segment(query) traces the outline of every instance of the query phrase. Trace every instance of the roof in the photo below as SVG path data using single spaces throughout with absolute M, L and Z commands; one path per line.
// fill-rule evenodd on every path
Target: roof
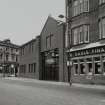
M 105 46 L 105 40 L 101 40 L 93 43 L 85 44 L 77 46 L 71 48 L 68 52 L 71 52 L 81 50 L 92 48 L 98 47 Z
M 28 44 L 33 42 L 37 40 L 36 39 L 40 37 L 39 35 L 37 36 L 35 36 L 37 37 L 27 42 L 20 46 L 20 47 L 24 47 L 24 46 L 28 45 Z
M 40 35 L 41 35 L 46 26 L 46 25 L 49 20 L 50 19 L 54 20 L 57 24 L 57 25 L 61 25 L 66 23 L 60 20 L 55 19 L 55 18 L 50 15 L 49 15 L 41 31 Z
M 3 46 L 5 46 L 15 48 L 19 48 L 19 45 L 14 44 L 10 42 L 8 43 L 4 41 L 0 41 L 0 45 Z

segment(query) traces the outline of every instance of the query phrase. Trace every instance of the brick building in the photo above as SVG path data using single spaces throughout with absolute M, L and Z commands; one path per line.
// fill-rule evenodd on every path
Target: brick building
M 33 78 L 39 79 L 39 61 L 40 47 L 40 36 L 38 36 L 34 39 L 33 39 L 30 41 L 26 43 L 21 46 L 20 45 L 19 51 L 20 49 L 20 53 L 19 66 L 19 75 L 20 77 Z
M 49 16 L 41 32 L 41 36 L 40 34 L 41 40 L 41 49 L 40 53 L 41 57 L 40 74 L 40 79 L 44 80 L 57 81 L 64 81 L 65 76 L 64 73 L 64 40 L 65 28 L 65 24 L 63 22 L 59 21 L 58 21 L 52 17 L 50 16 Z
M 19 49 L 18 51 L 19 46 L 12 43 L 11 43 L 10 39 L 7 39 L 3 41 L 0 41 L 0 74 L 3 74 L 3 76 L 7 76 L 14 75 L 18 73 L 19 59 Z
M 105 84 L 105 0 L 66 0 L 66 14 L 67 20 L 66 18 L 67 24 L 67 33 L 69 34 L 66 34 L 66 46 L 68 55 L 68 59 L 73 63 L 71 68 L 72 74 L 72 78 L 73 82 L 88 83 Z M 68 66 L 69 68 L 69 65 Z

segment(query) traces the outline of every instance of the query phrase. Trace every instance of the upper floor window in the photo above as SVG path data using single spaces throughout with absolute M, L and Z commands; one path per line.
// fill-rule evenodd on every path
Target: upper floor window
M 99 0 L 99 4 L 101 4 L 105 3 L 105 0 Z
M 86 43 L 89 42 L 89 25 L 83 25 L 81 26 L 76 28 L 72 30 L 73 38 L 73 43 L 74 45 L 82 43 Z
M 99 24 L 99 29 L 100 39 L 105 38 L 105 18 L 101 18 L 103 19 L 100 19 Z
M 74 0 L 73 3 L 73 16 L 79 15 L 81 13 L 90 11 L 89 10 L 89 0 Z

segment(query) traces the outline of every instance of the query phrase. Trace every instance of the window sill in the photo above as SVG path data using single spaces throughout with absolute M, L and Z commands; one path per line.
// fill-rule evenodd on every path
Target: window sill
M 85 76 L 87 74 L 80 74 L 80 76 Z
M 74 74 L 74 76 L 80 75 L 78 74 Z
M 84 44 L 88 44 L 90 42 L 82 42 L 84 43 L 73 44 L 73 47 L 83 45 Z
M 103 75 L 101 74 L 93 74 L 96 76 Z
M 93 74 L 91 73 L 86 74 L 90 76 Z
M 71 17 L 74 18 L 75 18 L 85 14 L 85 13 L 89 13 L 89 9 L 88 11 L 85 11 L 74 16 Z

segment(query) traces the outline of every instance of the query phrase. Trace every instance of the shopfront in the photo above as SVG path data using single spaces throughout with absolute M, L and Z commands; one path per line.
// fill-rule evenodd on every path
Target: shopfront
M 69 53 L 71 60 L 73 63 L 72 70 L 73 74 L 73 78 L 74 82 L 92 83 L 94 83 L 105 84 L 105 46 L 101 46 L 99 47 L 87 49 L 84 49 L 80 50 L 72 51 Z
M 50 51 L 49 51 L 42 53 L 42 78 L 43 80 L 58 81 L 59 79 L 59 53 L 57 49 L 54 50 Z

